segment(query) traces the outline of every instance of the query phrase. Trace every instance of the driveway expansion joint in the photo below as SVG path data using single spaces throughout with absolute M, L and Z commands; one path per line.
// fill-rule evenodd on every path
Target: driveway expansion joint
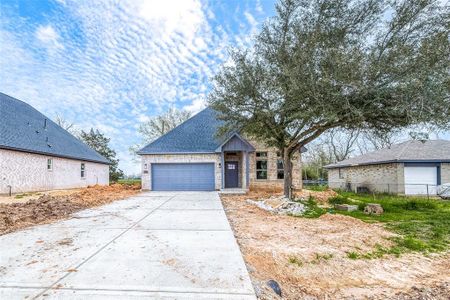
M 116 236 L 111 240 L 101 247 L 96 251 L 85 259 L 79 264 L 72 268 L 77 270 L 88 261 L 92 258 L 98 254 L 107 247 L 134 227 L 136 226 L 142 221 L 154 212 L 163 205 L 168 202 L 176 196 L 178 194 L 175 194 L 164 202 L 153 209 L 143 217 L 127 228 L 122 232 Z M 47 288 L 43 291 L 37 295 L 32 298 L 33 299 L 37 299 L 53 288 L 55 286 L 72 273 L 68 272 L 65 274 L 60 278 L 52 284 L 51 283 L 50 288 Z

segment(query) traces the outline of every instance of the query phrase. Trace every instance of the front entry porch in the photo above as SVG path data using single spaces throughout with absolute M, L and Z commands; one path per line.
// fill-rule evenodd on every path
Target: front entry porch
M 249 152 L 252 152 L 256 149 L 248 142 L 237 134 L 234 134 L 216 150 L 221 153 L 221 191 L 225 193 L 244 193 L 248 191 L 249 183 Z

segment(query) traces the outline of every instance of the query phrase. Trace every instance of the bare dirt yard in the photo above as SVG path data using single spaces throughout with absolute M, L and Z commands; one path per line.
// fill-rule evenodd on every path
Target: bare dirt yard
M 247 265 L 259 299 L 280 299 L 267 285 L 268 280 L 275 280 L 281 287 L 283 299 L 449 299 L 450 291 L 450 252 L 435 254 L 406 253 L 397 257 L 393 255 L 385 255 L 381 258 L 367 259 L 349 259 L 348 254 L 354 252 L 369 252 L 378 247 L 389 247 L 392 242 L 389 238 L 395 236 L 393 232 L 386 230 L 381 223 L 368 223 L 349 216 L 334 214 L 325 214 L 317 218 L 305 218 L 274 214 L 249 203 L 245 200 L 268 197 L 267 193 L 250 192 L 246 195 L 221 195 L 222 201 Z M 333 191 L 316 192 L 312 191 L 304 191 L 302 196 L 313 195 L 319 202 L 326 202 L 326 198 L 334 195 Z
M 38 224 L 49 223 L 58 219 L 67 218 L 71 214 L 80 210 L 101 205 L 133 195 L 139 192 L 140 186 L 136 185 L 118 184 L 114 184 L 109 186 L 93 186 L 82 189 L 56 191 L 22 194 L 9 197 L 2 197 L 0 200 L 0 235 Z

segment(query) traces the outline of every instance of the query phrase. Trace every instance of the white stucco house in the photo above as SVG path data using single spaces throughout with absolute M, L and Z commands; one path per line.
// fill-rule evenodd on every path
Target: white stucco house
M 5 94 L 0 93 L 0 194 L 14 193 L 60 189 L 78 188 L 96 184 L 103 185 L 109 185 L 109 161 L 28 104 Z

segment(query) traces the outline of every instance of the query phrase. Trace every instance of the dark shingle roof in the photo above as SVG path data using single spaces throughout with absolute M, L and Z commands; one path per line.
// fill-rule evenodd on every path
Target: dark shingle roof
M 450 141 L 444 140 L 427 140 L 425 141 L 413 140 L 394 145 L 389 148 L 382 149 L 342 161 L 335 164 L 327 165 L 326 168 L 333 168 L 363 165 L 397 162 L 450 162 Z
M 223 125 L 223 121 L 217 120 L 217 112 L 211 108 L 208 107 L 164 135 L 149 144 L 139 151 L 138 154 L 150 154 L 173 153 L 214 153 L 217 148 L 222 144 L 226 137 L 217 138 L 216 134 L 217 130 Z
M 109 164 L 108 160 L 79 140 L 28 104 L 0 92 L 0 148 L 41 154 Z

